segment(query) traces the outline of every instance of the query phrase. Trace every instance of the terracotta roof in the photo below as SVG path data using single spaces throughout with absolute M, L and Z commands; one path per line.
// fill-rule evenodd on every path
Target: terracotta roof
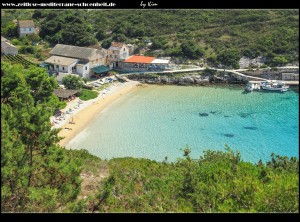
M 32 20 L 21 20 L 19 21 L 19 25 L 21 28 L 25 28 L 34 27 L 34 21 Z
M 142 56 L 138 56 L 134 55 L 136 56 L 132 56 L 128 58 L 128 59 L 123 62 L 127 63 L 151 63 L 155 58 L 156 57 Z
M 60 89 L 54 89 L 54 94 L 55 94 L 60 98 L 68 98 L 70 96 L 74 95 L 80 91 L 81 90 L 76 90 Z
M 106 50 L 102 49 L 98 49 L 83 47 L 74 46 L 61 44 L 57 44 L 50 52 L 51 55 L 55 55 L 68 57 L 75 58 L 84 59 L 88 59 L 93 56 L 97 54 L 99 54 L 103 57 L 105 56 L 106 52 Z
M 78 59 L 74 59 L 65 57 L 57 56 L 52 56 L 45 61 L 47 63 L 60 65 L 64 65 L 68 66 L 78 61 Z
M 111 45 L 112 47 L 116 47 L 121 48 L 124 44 L 125 43 L 119 42 L 112 42 Z

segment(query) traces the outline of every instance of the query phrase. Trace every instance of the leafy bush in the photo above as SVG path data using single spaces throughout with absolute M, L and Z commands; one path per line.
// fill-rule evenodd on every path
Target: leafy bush
M 83 81 L 82 81 L 81 77 L 73 75 L 69 75 L 64 77 L 63 76 L 62 82 L 68 90 L 69 89 L 81 89 L 83 85 Z
M 34 54 L 35 52 L 35 48 L 33 46 L 29 45 L 25 46 L 22 46 L 19 51 L 19 53 L 24 54 Z

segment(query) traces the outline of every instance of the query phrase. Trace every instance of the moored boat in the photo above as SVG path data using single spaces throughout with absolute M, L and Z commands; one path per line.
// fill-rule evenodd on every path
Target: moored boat
M 250 92 L 252 92 L 254 88 L 254 84 L 250 82 L 248 82 L 245 87 L 245 91 Z
M 260 83 L 261 89 L 269 91 L 273 91 L 284 92 L 288 90 L 289 86 L 286 86 L 284 82 L 280 81 L 273 81 L 267 82 L 269 81 L 265 81 Z

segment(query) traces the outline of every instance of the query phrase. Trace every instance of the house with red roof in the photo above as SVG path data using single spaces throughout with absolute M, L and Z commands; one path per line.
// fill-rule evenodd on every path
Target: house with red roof
M 131 56 L 120 64 L 120 68 L 125 71 L 135 72 L 144 71 L 160 71 L 165 69 L 169 67 L 170 61 L 169 59 L 159 59 L 154 57 L 148 56 L 138 55 L 135 55 Z
M 123 61 L 129 57 L 129 50 L 128 46 L 124 43 L 120 42 L 112 42 L 110 47 L 108 49 L 108 60 L 112 68 L 119 67 L 119 63 Z

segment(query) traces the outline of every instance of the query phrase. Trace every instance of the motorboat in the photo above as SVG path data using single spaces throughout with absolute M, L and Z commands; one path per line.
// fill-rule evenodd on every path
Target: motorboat
M 288 90 L 289 86 L 286 86 L 284 82 L 280 81 L 265 81 L 260 83 L 261 89 L 268 91 L 273 91 L 284 92 Z
M 252 92 L 254 89 L 254 84 L 250 82 L 248 82 L 245 87 L 245 91 L 250 92 Z

